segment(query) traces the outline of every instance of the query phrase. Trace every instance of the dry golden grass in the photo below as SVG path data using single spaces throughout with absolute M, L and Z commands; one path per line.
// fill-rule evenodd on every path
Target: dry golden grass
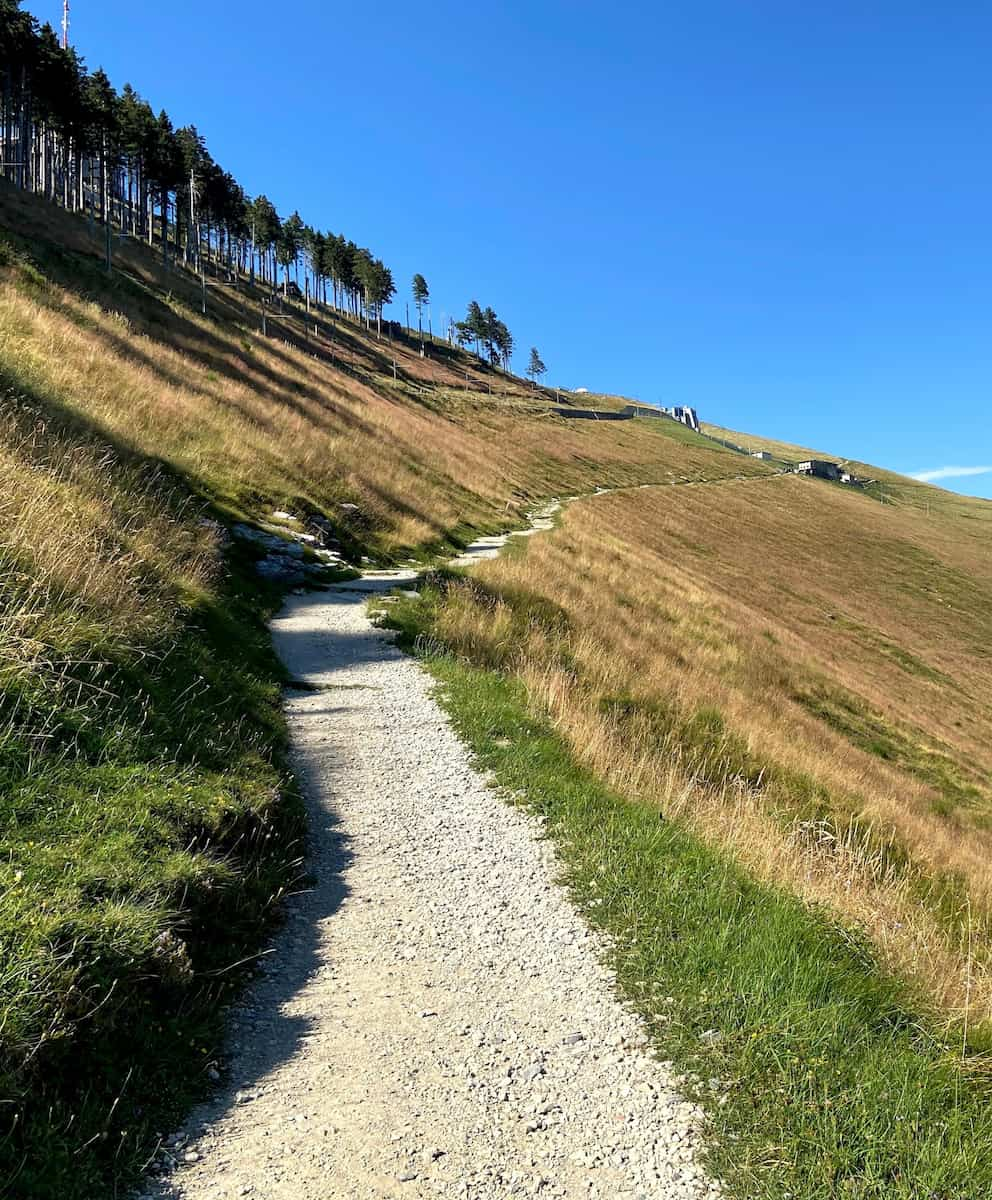
M 992 675 L 992 564 L 979 541 L 957 516 L 881 504 L 862 493 L 788 476 L 667 489 L 653 488 L 603 496 L 569 506 L 560 529 L 519 554 L 477 568 L 483 588 L 453 588 L 437 614 L 440 639 L 474 661 L 518 671 L 538 709 L 550 713 L 582 761 L 619 789 L 684 816 L 709 839 L 729 848 L 758 873 L 832 909 L 869 932 L 889 964 L 918 979 L 946 1012 L 992 1018 L 989 927 L 992 794 L 989 789 Z
M 566 422 L 551 415 L 546 394 L 482 365 L 463 352 L 439 345 L 423 360 L 412 342 L 379 340 L 350 320 L 306 314 L 298 304 L 268 314 L 268 337 L 260 334 L 260 295 L 210 280 L 207 317 L 200 316 L 198 283 L 181 270 L 164 271 L 147 247 L 125 243 L 118 252 L 118 274 L 109 282 L 101 271 L 86 223 L 10 190 L 1 190 L 0 223 L 18 234 L 40 267 L 36 273 L 12 264 L 0 274 L 0 356 L 8 385 L 49 407 L 72 414 L 110 440 L 163 461 L 205 494 L 240 510 L 259 511 L 269 503 L 327 511 L 343 500 L 360 504 L 366 530 L 374 530 L 386 550 L 428 543 L 460 525 L 499 526 L 509 508 L 560 490 L 661 479 L 686 469 L 681 445 L 645 425 Z
M 0 533 L 5 576 L 3 622 L 8 670 L 79 654 L 103 639 L 148 643 L 186 592 L 203 587 L 219 562 L 213 533 L 183 501 L 189 489 L 233 511 L 263 514 L 278 505 L 335 513 L 343 500 L 360 504 L 364 532 L 387 553 L 436 541 L 462 526 L 503 527 L 533 499 L 606 485 L 706 484 L 623 492 L 572 506 L 557 534 L 537 541 L 527 555 L 483 568 L 480 577 L 560 606 L 569 631 L 538 619 L 522 634 L 512 605 L 453 592 L 441 615 L 446 639 L 480 660 L 516 666 L 586 760 L 617 785 L 687 812 L 708 836 L 731 844 L 758 870 L 834 907 L 869 929 L 891 960 L 915 972 L 951 1009 L 963 1003 L 965 960 L 946 913 L 940 922 L 908 873 L 877 847 L 895 837 L 917 873 L 960 877 L 976 910 L 989 910 L 989 646 L 992 579 L 984 542 L 992 508 L 885 475 L 888 503 L 810 481 L 778 477 L 758 461 L 735 456 L 664 422 L 569 423 L 550 415 L 547 394 L 483 367 L 469 355 L 436 345 L 424 360 L 408 340 L 380 341 L 348 320 L 306 314 L 295 304 L 269 314 L 267 338 L 259 334 L 260 295 L 210 280 L 207 317 L 200 316 L 197 282 L 139 245 L 121 244 L 114 278 L 104 276 L 85 222 L 3 189 L 0 216 L 18 251 L 0 271 L 0 360 L 6 389 Z M 779 791 L 720 775 L 720 753 L 741 753 L 747 754 L 814 783 L 831 797 L 830 825 L 805 810 L 784 821 Z M 683 714 L 716 713 L 722 725 L 701 765 L 698 747 L 602 705 L 604 696 L 664 702 Z M 162 461 L 174 483 L 148 475 L 148 459 Z M 988 1007 L 986 982 L 968 984 Z M 796 449 L 763 443 L 792 458 Z
M 199 519 L 198 510 L 153 469 L 124 461 L 103 447 L 66 437 L 39 422 L 35 413 L 8 404 L 0 421 L 0 684 L 10 684 L 13 675 L 60 673 L 67 663 L 158 640 L 185 599 L 208 587 L 215 569 L 217 537 L 215 528 Z

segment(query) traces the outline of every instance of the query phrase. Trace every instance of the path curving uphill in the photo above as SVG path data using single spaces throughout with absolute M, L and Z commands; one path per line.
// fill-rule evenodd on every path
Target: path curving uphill
M 365 612 L 367 596 L 412 581 L 413 574 L 390 571 L 323 592 L 291 597 L 273 626 L 274 643 L 299 686 L 286 701 L 295 765 L 309 803 L 314 889 L 294 899 L 265 970 L 232 1020 L 229 1087 L 195 1114 L 184 1136 L 171 1141 L 176 1167 L 147 1195 L 195 1200 L 314 1200 L 461 1197 L 483 1200 L 515 1196 L 685 1199 L 719 1195 L 696 1163 L 701 1113 L 680 1096 L 669 1071 L 649 1054 L 638 1020 L 617 1001 L 597 943 L 558 885 L 556 859 L 536 820 L 505 802 L 479 774 L 433 698 L 431 678 L 372 625 Z M 484 539 L 469 550 L 470 560 L 499 551 L 495 539 Z M 547 528 L 555 511 L 549 507 L 534 523 Z

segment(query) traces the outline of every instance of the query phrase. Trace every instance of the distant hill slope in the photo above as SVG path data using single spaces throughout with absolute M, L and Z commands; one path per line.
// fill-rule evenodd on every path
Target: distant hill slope
M 829 452 L 799 446 L 758 435 L 738 432 L 704 422 L 702 427 L 705 434 L 739 445 L 748 452 L 766 450 L 780 461 L 792 463 L 811 458 L 818 458 L 841 463 L 857 476 L 879 484 L 868 493 L 886 502 L 918 509 L 926 513 L 953 515 L 972 523 L 968 527 L 979 539 L 992 535 L 992 502 L 979 498 L 964 496 L 875 465 L 852 459 L 835 451 Z

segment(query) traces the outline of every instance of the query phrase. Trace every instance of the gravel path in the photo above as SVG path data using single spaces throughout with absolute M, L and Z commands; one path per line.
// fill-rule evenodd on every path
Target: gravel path
M 364 610 L 368 593 L 408 582 L 412 575 L 372 574 L 357 584 L 292 598 L 273 626 L 275 644 L 296 680 L 312 689 L 290 691 L 287 706 L 297 770 L 310 806 L 315 889 L 295 899 L 260 978 L 232 1019 L 228 1083 L 170 1144 L 175 1167 L 147 1195 L 213 1200 L 230 1197 L 276 1200 L 401 1197 L 604 1197 L 697 1198 L 719 1194 L 695 1163 L 700 1113 L 680 1097 L 665 1066 L 648 1055 L 639 1023 L 614 997 L 612 975 L 600 964 L 600 948 L 557 884 L 554 853 L 533 818 L 502 800 L 473 767 L 432 696 L 430 678 L 371 625 Z

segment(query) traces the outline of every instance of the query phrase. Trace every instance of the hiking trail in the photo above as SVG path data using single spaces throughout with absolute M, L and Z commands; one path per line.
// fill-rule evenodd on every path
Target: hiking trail
M 144 1195 L 192 1200 L 314 1200 L 457 1197 L 485 1200 L 518 1196 L 686 1199 L 720 1195 L 696 1162 L 702 1113 L 680 1095 L 670 1068 L 651 1057 L 640 1021 L 617 1000 L 598 936 L 589 931 L 557 881 L 559 865 L 537 819 L 508 803 L 475 768 L 432 695 L 433 682 L 365 613 L 368 596 L 413 584 L 416 572 L 388 570 L 319 592 L 291 596 L 272 626 L 275 645 L 294 679 L 286 704 L 295 770 L 309 807 L 312 889 L 293 898 L 256 981 L 230 1015 L 226 1082 L 166 1144 L 166 1171 Z M 480 539 L 454 561 L 460 566 L 498 553 L 508 536 Z M 538 511 L 528 532 L 551 528 L 558 503 Z

